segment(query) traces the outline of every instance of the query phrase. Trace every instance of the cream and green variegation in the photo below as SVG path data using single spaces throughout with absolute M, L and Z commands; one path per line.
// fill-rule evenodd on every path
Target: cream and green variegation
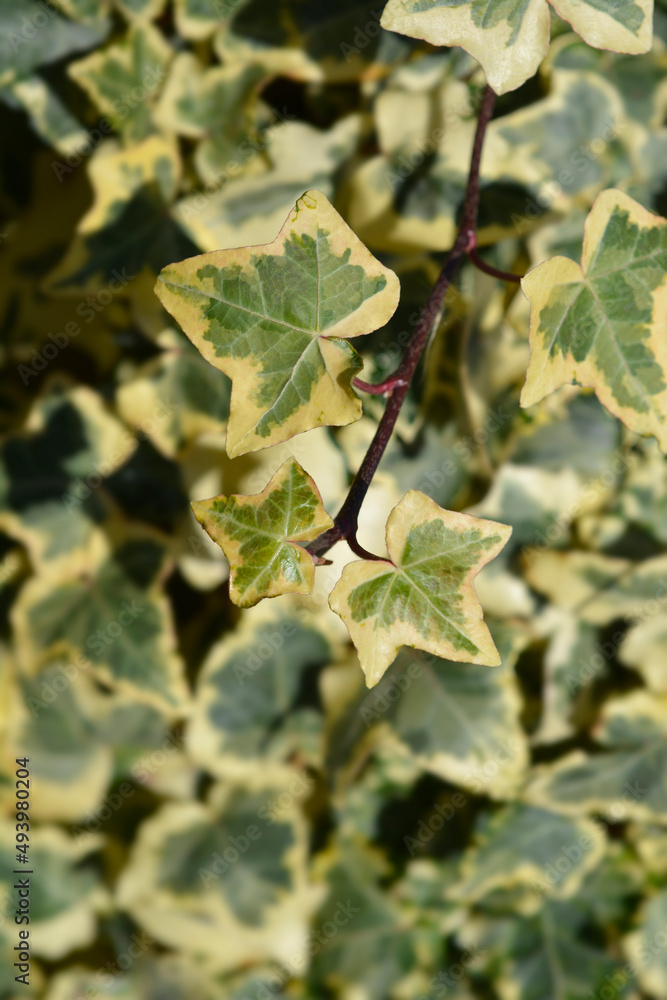
M 31 900 L 29 948 L 32 960 L 41 958 L 52 961 L 63 958 L 75 948 L 85 948 L 96 939 L 98 914 L 111 903 L 95 868 L 83 861 L 96 844 L 77 841 L 57 825 L 41 824 L 30 829 L 29 850 L 30 865 L 20 866 L 16 861 L 16 822 L 14 818 L 0 820 L 0 895 L 11 918 L 11 929 L 17 936 L 20 925 L 14 924 L 14 913 L 18 912 L 19 888 L 13 869 L 21 867 L 33 872 L 41 871 L 41 878 L 26 878 Z M 3 930 L 9 925 L 6 915 L 3 919 Z
M 529 887 L 548 896 L 562 897 L 570 895 L 580 884 L 585 875 L 599 862 L 604 852 L 605 838 L 595 825 L 584 819 L 577 819 L 520 803 L 514 803 L 506 806 L 491 817 L 479 817 L 476 841 L 467 849 L 459 865 L 459 879 L 446 891 L 449 898 L 470 903 L 477 901 L 497 888 Z M 582 844 L 577 853 L 566 853 L 571 844 Z M 563 865 L 560 858 L 571 863 Z
M 664 824 L 667 819 L 667 788 L 664 780 L 667 767 L 667 702 L 665 697 L 640 689 L 606 702 L 594 735 L 605 751 L 592 754 L 577 750 L 559 759 L 556 763 L 537 769 L 527 791 L 530 801 L 575 814 L 605 813 L 609 822 L 625 822 L 631 819 L 641 822 L 657 821 Z
M 242 607 L 251 607 L 265 597 L 272 597 L 287 593 L 309 594 L 314 582 L 314 560 L 301 544 L 312 540 L 334 524 L 324 508 L 315 483 L 293 458 L 281 466 L 262 493 L 252 496 L 221 496 L 191 504 L 195 515 L 211 537 L 222 549 L 230 563 L 230 596 L 233 602 Z
M 321 744 L 322 716 L 308 705 L 290 712 L 308 670 L 336 660 L 336 647 L 323 632 L 303 625 L 296 617 L 277 613 L 274 606 L 265 605 L 254 614 L 243 615 L 235 633 L 223 637 L 210 651 L 197 682 L 196 697 L 186 736 L 189 756 L 209 772 L 227 780 L 233 775 L 241 778 L 257 769 L 258 763 L 268 755 L 275 761 L 288 761 L 293 754 L 315 756 Z M 326 614 L 334 625 L 333 616 Z
M 392 511 L 387 522 L 386 535 L 388 559 L 358 561 L 348 564 L 330 596 L 330 606 L 345 622 L 357 649 L 368 687 L 374 686 L 394 660 L 401 645 L 412 646 L 451 660 L 496 666 L 500 663 L 500 657 L 484 622 L 473 584 L 474 576 L 504 547 L 512 531 L 508 526 L 443 509 L 423 493 L 411 489 Z
M 461 46 L 481 63 L 489 83 L 498 94 L 518 88 L 534 74 L 549 48 L 550 16 L 546 0 L 389 0 L 380 21 L 384 28 L 427 41 L 433 45 Z M 561 17 L 568 21 L 589 45 L 629 53 L 645 52 L 651 47 L 653 0 L 615 0 L 611 4 L 600 0 L 548 0 Z
M 152 121 L 152 109 L 166 76 L 166 68 L 172 57 L 172 50 L 160 32 L 150 24 L 138 23 L 130 29 L 120 42 L 98 51 L 71 65 L 69 71 L 72 78 L 86 91 L 101 113 L 109 118 L 113 125 L 127 143 L 137 143 L 156 131 Z
M 182 261 L 162 269 L 155 293 L 207 360 L 233 378 L 227 448 L 231 457 L 272 445 L 315 426 L 348 424 L 361 416 L 361 404 L 350 383 L 362 365 L 361 358 L 345 338 L 368 333 L 387 323 L 398 303 L 399 283 L 395 274 L 376 260 L 351 231 L 321 192 L 312 190 L 302 195 L 276 239 L 266 246 L 216 251 Z
M 520 722 L 522 702 L 513 664 L 528 639 L 507 629 L 494 629 L 494 637 L 504 662 L 498 669 L 489 670 L 482 665 L 455 663 L 405 649 L 372 692 L 366 692 L 363 702 L 356 709 L 366 725 L 382 724 L 390 744 L 425 770 L 450 783 L 494 799 L 512 797 L 524 783 L 529 759 L 528 744 Z M 392 700 L 387 709 L 385 699 L 402 675 L 413 680 L 398 699 Z
M 661 888 L 646 898 L 638 915 L 636 928 L 623 941 L 624 952 L 632 965 L 636 970 L 639 983 L 646 994 L 657 997 L 667 996 L 667 952 L 661 942 L 664 938 L 667 921 L 667 893 L 663 882 Z
M 260 768 L 240 782 L 228 781 L 212 786 L 206 801 L 167 802 L 141 825 L 129 860 L 117 883 L 117 902 L 154 941 L 196 958 L 215 971 L 228 971 L 267 960 L 287 965 L 307 958 L 307 918 L 321 896 L 307 879 L 308 827 L 301 807 L 308 776 L 265 759 Z M 275 803 L 282 796 L 277 812 Z M 303 792 L 296 794 L 297 783 Z
M 574 382 L 594 388 L 602 404 L 637 433 L 655 435 L 664 451 L 667 446 L 667 221 L 651 213 L 621 191 L 611 189 L 602 193 L 597 199 L 586 222 L 582 266 L 566 257 L 555 257 L 533 268 L 522 281 L 522 287 L 531 304 L 530 363 L 521 397 L 522 406 L 529 407 L 563 384 Z
M 177 650 L 171 607 L 160 585 L 160 571 L 165 560 L 165 550 L 152 534 L 132 533 L 113 547 L 100 533 L 89 547 L 86 558 L 69 563 L 60 560 L 40 574 L 31 578 L 11 610 L 20 668 L 28 675 L 34 675 L 42 663 L 61 653 L 68 656 L 77 670 L 87 668 L 97 680 L 118 691 L 129 691 L 137 701 L 171 711 L 188 703 L 188 694 L 183 672 L 183 662 Z

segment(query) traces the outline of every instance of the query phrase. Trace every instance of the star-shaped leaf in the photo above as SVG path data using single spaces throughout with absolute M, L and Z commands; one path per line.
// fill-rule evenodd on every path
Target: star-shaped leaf
M 314 539 L 334 523 L 322 505 L 320 495 L 313 481 L 295 460 L 291 459 L 282 465 L 262 493 L 251 496 L 221 496 L 191 504 L 195 515 L 211 537 L 223 550 L 230 564 L 230 596 L 233 602 L 242 607 L 251 607 L 264 598 L 289 593 L 309 594 L 314 582 L 314 559 L 300 544 Z
M 490 84 L 498 94 L 516 89 L 534 74 L 549 48 L 550 18 L 547 0 L 389 0 L 381 19 L 383 28 L 428 41 L 433 45 L 461 46 L 481 63 Z M 613 3 L 604 3 L 599 0 L 548 0 L 552 7 L 592 46 L 627 53 L 647 52 L 651 47 L 653 0 L 617 0 Z
M 399 283 L 395 274 L 376 260 L 351 231 L 320 191 L 309 191 L 301 197 L 275 241 L 264 246 L 214 251 L 164 268 L 159 277 L 155 293 L 207 360 L 233 379 L 227 448 L 231 457 L 272 445 L 318 425 L 346 425 L 361 416 L 361 404 L 350 383 L 363 364 L 358 354 L 342 337 L 353 337 L 373 331 L 387 323 L 398 303 Z
M 386 533 L 389 560 L 359 561 L 348 564 L 330 596 L 330 606 L 346 623 L 358 652 L 369 688 L 375 685 L 393 661 L 402 645 L 412 646 L 452 660 L 498 666 L 500 658 L 486 625 L 473 586 L 474 577 L 505 545 L 511 534 L 511 527 L 460 513 L 444 510 L 423 493 L 411 489 L 389 515 Z
M 530 406 L 561 385 L 574 382 L 594 388 L 600 401 L 635 432 L 656 435 L 663 450 L 667 450 L 667 342 L 664 335 L 667 322 L 667 221 L 649 212 L 624 193 L 611 188 L 598 197 L 587 219 L 581 266 L 567 257 L 554 257 L 532 269 L 522 281 L 522 287 L 531 304 L 531 360 L 521 398 L 521 406 Z

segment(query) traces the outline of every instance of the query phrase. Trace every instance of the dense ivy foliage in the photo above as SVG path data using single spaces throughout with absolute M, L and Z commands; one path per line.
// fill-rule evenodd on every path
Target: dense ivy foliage
M 667 2 L 644 0 L 338 0 L 0 0 L 0 328 L 0 1000 L 268 1000 L 663 1000 L 667 995 L 667 473 Z M 17 980 L 15 761 L 30 758 L 30 985 Z M 396 422 L 356 518 L 340 516 L 392 405 Z M 423 334 L 423 358 L 402 355 Z M 421 313 L 435 284 L 443 299 Z

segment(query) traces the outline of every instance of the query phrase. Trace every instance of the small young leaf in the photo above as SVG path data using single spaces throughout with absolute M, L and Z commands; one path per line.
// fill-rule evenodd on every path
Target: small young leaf
M 445 46 L 459 45 L 480 62 L 490 84 L 498 94 L 516 89 L 534 74 L 549 48 L 550 25 L 549 8 L 545 0 L 389 0 L 381 19 L 383 28 Z M 606 5 L 597 0 L 548 0 L 559 15 L 568 21 L 589 45 L 630 53 L 647 52 L 651 47 L 653 0 L 622 0 Z
M 318 425 L 346 425 L 361 416 L 361 404 L 350 383 L 363 364 L 357 353 L 342 337 L 353 337 L 376 330 L 388 321 L 398 304 L 399 283 L 395 274 L 377 261 L 349 229 L 321 192 L 309 190 L 299 201 L 276 239 L 267 246 L 215 251 L 166 267 L 159 276 L 155 293 L 207 360 L 234 380 L 226 449 L 231 457 L 275 444 Z
M 585 226 L 585 239 L 581 266 L 568 258 L 555 257 L 533 268 L 522 281 L 522 287 L 531 304 L 531 359 L 520 405 L 529 407 L 563 384 L 574 382 L 594 388 L 600 401 L 635 432 L 656 435 L 663 450 L 667 450 L 667 345 L 664 334 L 667 317 L 667 221 L 649 212 L 621 191 L 611 189 L 602 193 L 595 202 Z
M 282 465 L 262 493 L 251 496 L 224 496 L 192 503 L 195 515 L 211 537 L 222 549 L 230 563 L 230 596 L 233 602 L 242 607 L 251 607 L 265 597 L 272 597 L 287 593 L 309 594 L 314 582 L 314 559 L 299 543 L 311 541 L 334 523 L 323 507 L 319 493 L 313 481 L 295 460 L 291 459 Z
M 411 489 L 389 515 L 386 532 L 388 560 L 354 562 L 347 565 L 330 596 L 330 606 L 344 621 L 357 648 L 368 686 L 374 686 L 392 663 L 401 645 L 412 646 L 453 660 L 496 666 L 501 661 L 482 615 L 472 582 L 479 570 L 503 549 L 511 534 L 511 527 L 464 514 L 444 510 L 423 493 Z

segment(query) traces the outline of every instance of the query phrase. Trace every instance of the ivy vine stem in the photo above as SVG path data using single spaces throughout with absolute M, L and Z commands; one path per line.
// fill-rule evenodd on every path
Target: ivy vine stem
M 423 309 L 399 366 L 393 374 L 382 383 L 367 389 L 368 384 L 354 380 L 357 387 L 378 394 L 388 393 L 387 404 L 372 441 L 355 477 L 346 498 L 331 527 L 306 547 L 310 553 L 318 557 L 328 551 L 336 542 L 345 539 L 355 553 L 365 558 L 378 560 L 384 558 L 367 552 L 356 539 L 359 512 L 376 471 L 393 432 L 399 414 L 420 360 L 432 333 L 441 319 L 445 297 L 461 262 L 475 245 L 475 239 L 480 189 L 480 163 L 485 134 L 493 112 L 496 94 L 488 84 L 481 101 L 461 219 L 455 243 L 448 255 L 437 281 Z
M 518 283 L 522 280 L 522 276 L 496 268 L 481 258 L 477 250 L 476 241 L 467 251 L 468 258 L 478 269 L 498 279 L 510 282 Z

